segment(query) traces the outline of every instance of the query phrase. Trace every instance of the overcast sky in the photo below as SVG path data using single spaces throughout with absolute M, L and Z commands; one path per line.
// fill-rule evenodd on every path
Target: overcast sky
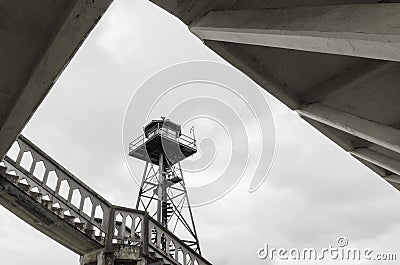
M 254 167 L 247 171 L 240 182 L 227 195 L 212 203 L 194 209 L 194 214 L 203 253 L 213 264 L 271 264 L 257 258 L 257 250 L 266 243 L 273 247 L 298 248 L 312 247 L 321 248 L 336 244 L 338 236 L 345 236 L 349 241 L 349 246 L 363 248 L 368 247 L 376 251 L 400 253 L 399 239 L 400 235 L 400 214 L 396 206 L 400 204 L 400 194 L 387 183 L 347 154 L 267 93 L 263 93 L 270 106 L 275 122 L 276 148 L 275 158 L 267 179 L 255 193 L 248 192 L 254 172 Z M 131 98 L 144 81 L 164 68 L 183 62 L 201 60 L 224 63 L 221 59 L 190 34 L 186 26 L 164 11 L 144 0 L 117 0 L 112 5 L 66 69 L 23 132 L 26 136 L 86 183 L 114 204 L 131 207 L 135 204 L 138 188 L 131 176 L 125 161 L 122 139 L 125 113 Z M 54 264 L 65 265 L 78 264 L 78 256 L 35 230 L 4 209 L 0 208 L 0 264 Z M 221 153 L 231 146 L 222 140 L 216 150 Z M 201 138 L 212 132 L 195 127 Z M 214 167 L 225 169 L 224 159 L 216 161 Z M 214 131 L 211 138 L 218 142 L 218 133 L 223 138 L 223 132 Z M 326 260 L 317 264 L 346 264 Z M 247 79 L 236 70 L 232 70 L 242 80 Z M 205 174 L 205 181 L 210 181 L 210 174 Z M 274 264 L 293 264 L 288 262 L 274 262 Z M 148 95 L 143 101 L 151 99 L 153 95 Z M 248 80 L 249 87 L 257 87 Z M 248 93 L 259 93 L 250 88 Z M 239 104 L 236 112 L 242 112 Z M 258 140 L 251 136 L 251 142 Z M 378 264 L 365 262 L 359 264 Z

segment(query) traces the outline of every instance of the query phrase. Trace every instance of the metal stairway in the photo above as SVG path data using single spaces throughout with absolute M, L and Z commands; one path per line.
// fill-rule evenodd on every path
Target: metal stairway
M 138 252 L 128 258 L 136 264 L 142 264 L 141 261 L 146 260 L 145 264 L 167 264 L 184 265 L 211 264 L 151 217 L 145 212 L 137 210 L 113 205 L 90 188 L 24 137 L 20 135 L 17 139 L 14 147 L 18 149 L 14 159 L 7 155 L 0 164 L 0 204 L 36 229 L 78 254 L 82 256 L 95 251 L 116 252 L 120 249 L 133 248 Z M 114 264 L 118 264 L 119 256 L 115 254 L 116 260 Z M 122 257 L 119 261 L 123 262 L 126 257 Z

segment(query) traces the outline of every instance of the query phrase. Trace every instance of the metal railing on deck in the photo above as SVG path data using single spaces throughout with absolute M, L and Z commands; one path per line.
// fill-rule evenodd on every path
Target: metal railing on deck
M 145 137 L 145 134 L 143 134 L 138 137 L 131 142 L 129 146 L 129 152 L 131 152 L 136 149 L 140 147 L 150 140 L 157 136 L 161 136 L 191 148 L 196 150 L 196 140 L 186 135 L 182 134 L 181 133 L 178 137 L 175 133 L 170 132 L 167 127 L 163 127 L 161 124 L 157 124 L 150 129 L 148 131 L 148 137 Z

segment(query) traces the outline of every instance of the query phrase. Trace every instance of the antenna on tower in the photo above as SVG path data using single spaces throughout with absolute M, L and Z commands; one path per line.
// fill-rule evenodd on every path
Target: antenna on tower
M 193 125 L 190 129 L 189 133 L 193 134 L 192 135 L 192 138 L 195 139 L 195 130 Z
M 180 163 L 181 161 L 197 152 L 196 141 L 194 137 L 194 127 L 191 128 L 192 137 L 182 134 L 180 125 L 162 116 L 160 120 L 153 120 L 144 127 L 144 134 L 135 139 L 129 146 L 129 156 L 142 160 L 146 162 L 143 175 L 136 206 L 136 209 L 146 211 L 163 226 L 174 233 L 181 234 L 180 239 L 200 254 L 201 254 L 199 242 L 192 213 Z M 161 245 L 167 243 L 165 238 L 161 237 Z M 169 245 L 162 248 L 168 249 Z

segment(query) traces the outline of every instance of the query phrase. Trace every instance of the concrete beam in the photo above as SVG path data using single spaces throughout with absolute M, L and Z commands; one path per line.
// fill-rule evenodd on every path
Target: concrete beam
M 367 148 L 358 148 L 350 152 L 353 156 L 360 158 L 376 165 L 394 173 L 400 175 L 400 162 L 397 160 L 390 157 L 384 155 L 375 151 L 373 151 Z
M 339 131 L 332 127 L 314 120 L 303 116 L 304 120 L 309 123 L 320 132 L 324 134 L 324 135 L 344 149 L 344 150 L 349 152 L 350 151 L 354 149 L 354 147 L 350 136 L 345 133 L 341 131 Z
M 371 121 L 362 118 L 346 112 L 324 105 L 319 103 L 315 103 L 301 108 L 297 112 L 301 115 L 325 124 L 363 139 L 384 147 L 394 151 L 400 153 L 400 131 L 394 128 Z
M 54 33 L 49 41 L 46 40 L 44 51 L 38 57 L 37 61 L 31 67 L 32 69 L 23 87 L 17 87 L 11 88 L 19 91 L 7 112 L 1 120 L 0 129 L 0 158 L 4 157 L 14 140 L 28 121 L 49 91 L 87 36 L 97 23 L 113 0 L 97 1 L 92 1 L 78 0 L 72 7 L 61 22 L 59 27 L 54 29 Z
M 400 176 L 398 175 L 389 175 L 384 177 L 382 177 L 386 180 L 390 182 L 400 184 Z
M 233 47 L 233 45 L 229 43 L 224 43 L 212 41 L 205 41 L 206 45 L 231 64 L 240 70 L 248 76 L 255 82 L 259 85 L 288 106 L 293 109 L 297 109 L 299 106 L 299 100 L 295 94 L 290 91 L 285 83 L 278 79 L 272 74 L 268 70 L 265 66 L 260 64 L 245 53 L 244 51 L 237 47 Z
M 361 57 L 395 61 L 400 61 L 400 4 L 394 3 L 392 4 L 359 4 L 328 6 L 283 8 L 277 9 L 247 10 L 214 11 L 210 12 L 197 22 L 190 26 L 192 32 L 203 40 L 211 40 L 283 48 L 333 54 Z
M 377 165 L 363 159 L 359 157 L 353 156 L 353 157 L 359 161 L 375 173 L 383 178 L 383 177 L 387 176 L 387 170 Z
M 381 61 L 372 60 L 368 60 L 345 69 L 339 73 L 319 84 L 310 88 L 304 92 L 301 96 L 303 103 L 308 104 L 318 102 L 323 102 L 327 100 L 339 92 L 342 92 L 353 87 L 355 87 L 374 78 L 391 69 L 396 67 L 400 67 L 400 63 L 395 62 Z

